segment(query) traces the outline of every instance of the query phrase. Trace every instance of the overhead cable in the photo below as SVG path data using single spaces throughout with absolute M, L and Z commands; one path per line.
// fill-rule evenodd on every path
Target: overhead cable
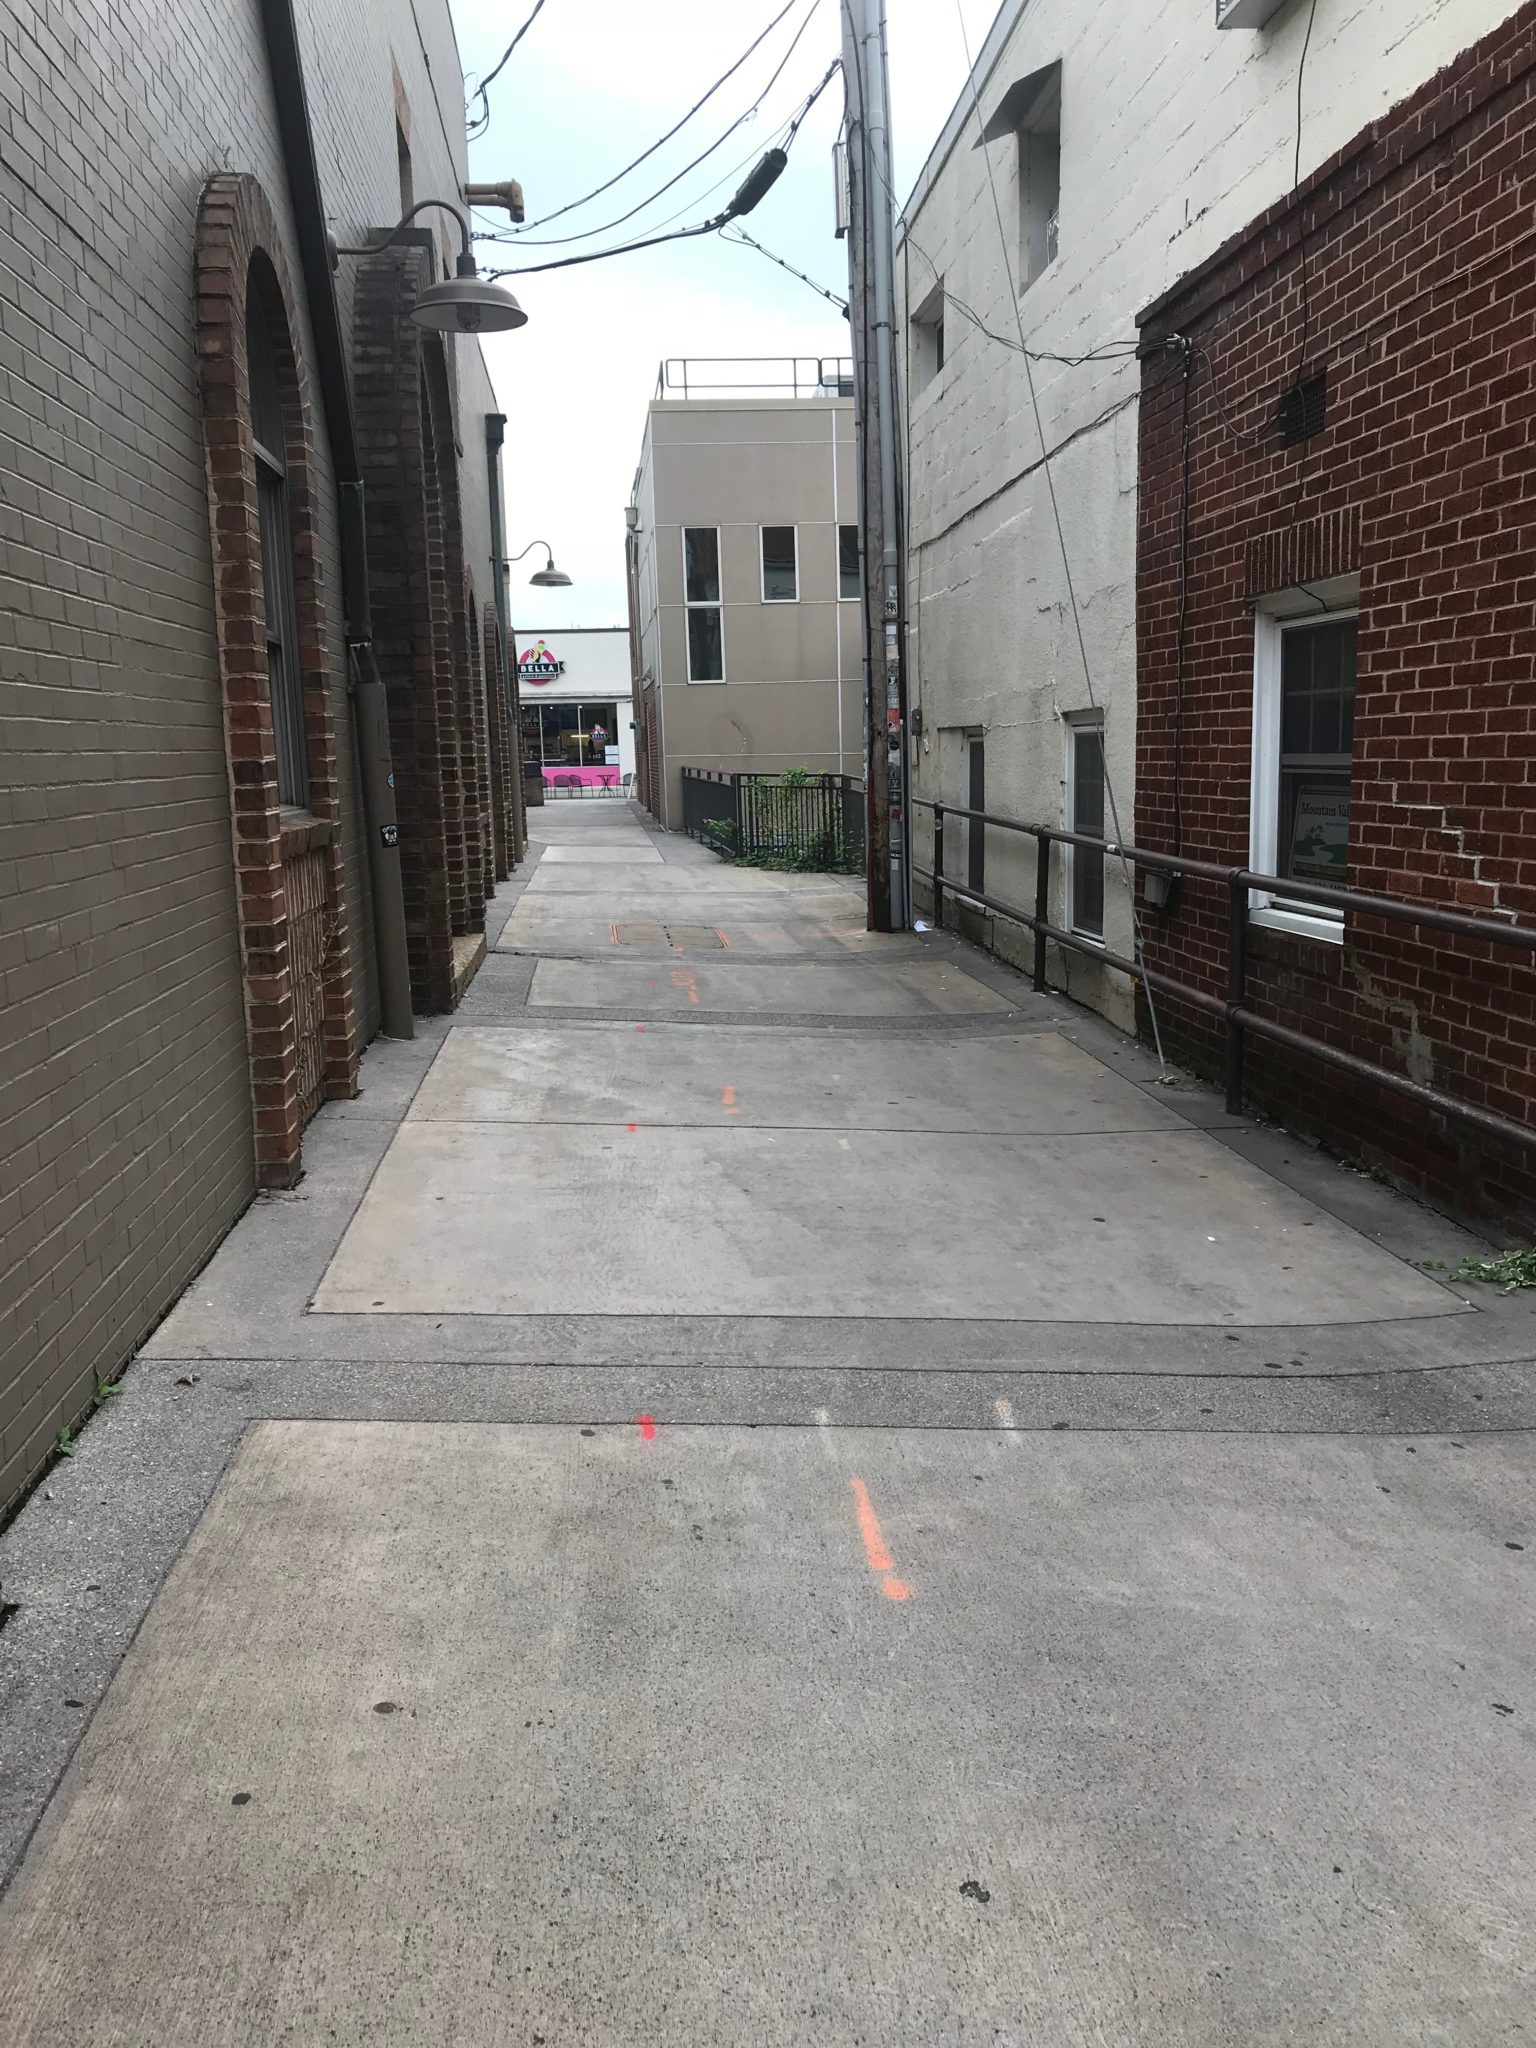
M 629 222 L 669 191 L 722 147 L 729 138 L 756 115 L 784 72 L 820 1 L 813 1 L 778 66 L 754 102 L 710 145 L 646 198 L 616 218 L 595 228 L 566 236 L 550 238 L 531 237 L 522 229 L 476 239 L 497 239 L 509 245 L 534 247 L 567 245 L 595 238 Z
M 808 286 L 847 317 L 849 313 L 849 306 L 833 292 L 757 241 L 737 226 L 732 233 L 723 228 L 720 232 L 723 240 L 751 248 Z
M 480 104 L 478 113 L 471 114 L 470 124 L 474 134 L 482 134 L 489 121 L 489 103 L 486 90 L 504 68 L 521 41 L 531 28 L 546 4 L 546 0 L 535 0 L 534 6 L 491 71 L 482 78 L 476 96 Z
M 787 0 L 785 4 L 728 70 L 724 72 L 669 130 L 632 161 L 588 193 L 527 224 L 529 230 L 538 229 L 589 203 L 619 183 L 674 138 L 747 61 L 792 9 L 797 0 Z
M 788 146 L 806 115 L 839 69 L 841 63 L 835 60 L 791 123 L 784 145 L 770 148 L 757 161 L 727 207 L 716 216 L 686 228 L 660 233 L 612 248 L 552 260 L 534 265 L 505 268 L 486 273 L 492 281 L 508 276 L 527 275 L 589 263 L 658 246 L 668 242 L 717 233 L 722 227 L 751 212 L 781 175 L 788 162 Z

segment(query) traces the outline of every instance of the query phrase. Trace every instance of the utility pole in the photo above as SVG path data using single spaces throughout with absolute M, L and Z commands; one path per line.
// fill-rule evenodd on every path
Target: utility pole
M 898 458 L 900 442 L 900 386 L 896 358 L 893 197 L 886 40 L 885 0 L 841 0 L 845 82 L 849 207 L 850 308 L 856 377 L 864 586 L 868 926 L 877 931 L 905 930 L 910 923 L 905 664 L 905 542 Z

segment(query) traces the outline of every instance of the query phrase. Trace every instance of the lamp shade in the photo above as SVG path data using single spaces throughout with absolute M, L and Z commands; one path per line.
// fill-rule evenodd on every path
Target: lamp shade
M 551 555 L 544 568 L 535 572 L 529 579 L 530 585 L 543 588 L 568 587 L 572 585 L 571 577 L 557 568 Z
M 471 274 L 428 285 L 418 294 L 411 316 L 417 324 L 432 330 L 453 333 L 474 333 L 512 330 L 526 325 L 527 316 L 510 290 Z

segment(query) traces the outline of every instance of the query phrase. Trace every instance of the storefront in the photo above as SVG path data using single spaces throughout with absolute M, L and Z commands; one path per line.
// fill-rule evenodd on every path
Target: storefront
M 518 631 L 523 760 L 528 771 L 540 771 L 551 797 L 628 793 L 633 784 L 634 758 L 629 637 L 625 629 L 570 629 L 549 635 Z

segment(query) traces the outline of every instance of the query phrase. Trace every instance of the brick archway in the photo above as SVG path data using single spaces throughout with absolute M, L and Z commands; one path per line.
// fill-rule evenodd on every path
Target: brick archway
M 347 939 L 349 924 L 341 844 L 337 741 L 329 700 L 335 657 L 326 620 L 315 488 L 317 463 L 307 378 L 293 346 L 297 302 L 272 207 L 254 176 L 218 174 L 205 185 L 199 209 L 195 250 L 199 378 L 253 1107 L 256 1174 L 259 1186 L 290 1186 L 301 1170 L 301 1131 L 321 1100 L 356 1094 L 360 1043 Z M 283 415 L 304 735 L 308 758 L 308 809 L 285 814 L 280 803 L 268 650 L 246 311 L 255 275 L 266 299 Z

